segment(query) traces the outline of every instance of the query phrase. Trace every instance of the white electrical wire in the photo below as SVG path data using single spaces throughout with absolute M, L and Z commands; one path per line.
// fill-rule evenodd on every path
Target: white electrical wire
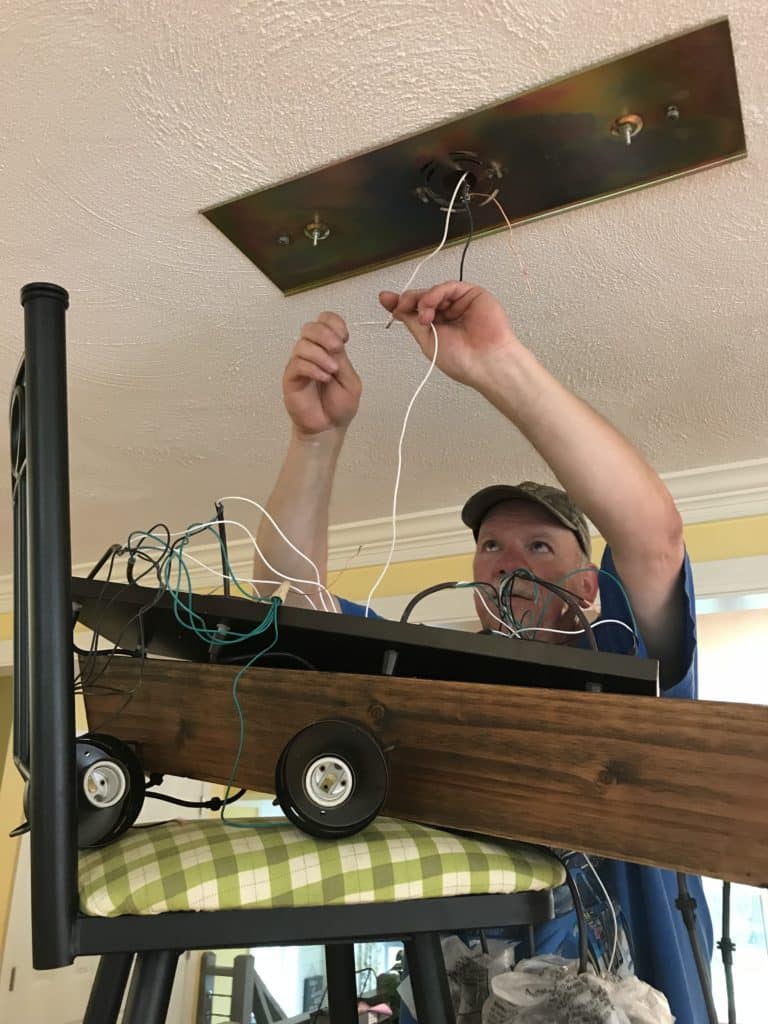
M 518 627 L 518 633 L 531 632 L 544 632 L 565 635 L 580 635 L 585 633 L 585 629 L 573 630 L 565 630 L 535 626 L 528 627 Z M 632 634 L 633 638 L 637 639 L 635 632 L 627 623 L 617 619 L 600 619 L 591 624 L 592 629 L 605 624 L 617 624 L 622 626 Z
M 613 927 L 613 944 L 611 954 L 607 967 L 607 973 L 610 975 L 618 947 L 618 921 L 613 902 L 602 879 L 588 855 L 583 852 L 581 855 L 589 866 L 605 898 L 611 914 Z
M 282 581 L 278 579 L 255 579 L 244 577 L 238 577 L 224 573 L 219 569 L 213 567 L 192 555 L 186 549 L 181 557 L 185 562 L 189 561 L 194 563 L 220 579 L 242 584 L 246 583 L 251 585 L 256 589 L 256 584 L 262 584 L 276 586 Z M 317 610 L 317 606 L 307 593 L 296 586 L 290 585 L 289 590 L 306 598 L 313 610 Z M 256 596 L 262 598 L 257 589 Z
M 335 611 L 336 607 L 332 596 L 326 587 L 321 583 L 319 571 L 315 563 L 295 546 L 285 535 L 269 513 L 257 502 L 249 498 L 238 496 L 230 496 L 223 498 L 216 499 L 220 502 L 238 500 L 246 502 L 255 506 L 265 514 L 277 531 L 285 540 L 291 548 L 309 563 L 315 571 L 316 576 L 314 580 L 289 576 L 271 565 L 264 555 L 251 531 L 243 524 L 238 521 L 229 519 L 217 520 L 210 525 L 221 523 L 238 527 L 246 533 L 256 551 L 268 570 L 281 578 L 290 582 L 318 588 L 318 597 L 324 611 Z M 326 603 L 326 597 L 330 600 L 331 608 Z
M 253 585 L 257 597 L 262 599 L 254 584 L 279 584 L 280 580 L 272 580 L 245 578 L 241 578 L 226 574 L 214 568 L 191 554 L 185 549 L 182 554 L 175 553 L 183 564 L 188 560 L 197 564 L 207 571 L 223 580 L 228 580 L 236 584 L 247 583 Z M 236 520 L 222 519 L 214 522 L 239 527 L 247 533 L 255 549 L 268 567 L 272 569 L 264 558 L 254 537 L 245 525 Z M 196 528 L 177 531 L 168 531 L 168 537 L 172 538 L 185 536 L 192 537 L 202 533 L 204 529 L 214 523 L 196 524 Z M 311 597 L 298 587 L 288 586 L 290 590 L 306 598 L 313 610 L 318 609 Z M 164 552 L 166 548 L 163 539 L 154 534 L 145 534 L 159 541 L 158 547 L 143 549 Z M 278 570 L 272 570 L 284 580 L 294 580 L 294 578 L 285 576 Z M 296 579 L 295 582 L 302 582 L 313 586 L 317 585 L 315 581 Z M 318 592 L 324 610 L 329 610 L 323 602 L 322 592 Z M 331 610 L 335 611 L 335 603 Z M 332 601 L 332 595 L 328 594 Z
M 348 327 L 371 326 L 377 326 L 388 327 L 388 321 L 360 321 L 358 322 L 349 322 Z
M 467 177 L 469 172 L 465 172 L 459 180 L 455 188 L 447 210 L 443 235 L 439 245 L 423 259 L 419 262 L 406 283 L 400 294 L 407 291 L 421 268 L 432 258 L 443 249 L 446 242 L 449 228 L 450 220 L 455 202 L 460 189 Z M 387 325 L 388 328 L 394 321 L 394 315 L 392 315 Z
M 438 336 L 434 324 L 430 324 L 434 339 L 434 352 L 429 368 L 413 395 L 406 410 L 398 443 L 396 476 L 394 488 L 392 508 L 392 538 L 386 562 L 368 595 L 365 607 L 365 617 L 369 617 L 370 605 L 373 596 L 389 568 L 394 552 L 397 536 L 397 503 L 402 467 L 402 455 L 404 438 L 410 414 L 416 399 L 427 382 L 434 368 L 438 353 Z
M 439 346 L 437 331 L 433 322 L 430 326 L 434 340 L 434 350 L 430 366 L 411 399 L 406 411 L 398 444 L 398 459 L 392 509 L 392 539 L 387 559 L 383 568 L 368 595 L 365 608 L 365 618 L 369 616 L 371 600 L 390 566 L 396 543 L 396 526 L 397 502 L 402 466 L 402 447 L 408 421 L 414 402 L 427 382 L 436 364 Z M 439 245 L 420 262 L 413 271 L 401 293 L 406 292 L 421 268 L 444 247 L 448 234 L 450 219 L 458 193 L 469 172 L 465 172 L 458 181 L 453 193 L 447 210 L 443 235 Z M 393 315 L 386 326 L 390 326 L 394 321 Z

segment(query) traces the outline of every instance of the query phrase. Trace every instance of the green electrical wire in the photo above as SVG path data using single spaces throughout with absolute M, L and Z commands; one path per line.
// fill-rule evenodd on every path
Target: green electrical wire
M 278 641 L 278 633 L 277 610 L 281 603 L 278 598 L 272 598 L 272 608 L 268 616 L 269 624 L 274 627 L 274 635 L 270 644 L 251 659 L 238 671 L 233 680 L 232 687 L 232 696 L 239 721 L 239 742 L 232 768 L 226 787 L 224 801 L 220 810 L 220 818 L 222 822 L 236 828 L 244 829 L 274 827 L 275 822 L 262 822 L 254 821 L 246 822 L 227 819 L 225 815 L 226 803 L 238 769 L 244 745 L 245 720 L 237 692 L 240 681 L 246 670 L 251 667 L 262 657 L 275 647 Z

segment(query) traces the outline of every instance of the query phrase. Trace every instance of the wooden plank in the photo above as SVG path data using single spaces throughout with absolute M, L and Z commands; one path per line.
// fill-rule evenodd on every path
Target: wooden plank
M 245 720 L 245 743 L 236 782 L 250 789 L 274 793 L 274 767 L 283 746 L 304 726 L 321 718 L 342 717 L 366 724 L 390 750 L 392 785 L 385 813 L 406 819 L 572 849 L 757 885 L 768 884 L 768 706 L 565 692 L 483 684 L 252 668 L 242 675 L 237 691 Z M 164 660 L 114 659 L 99 681 L 118 692 L 111 694 L 94 689 L 85 694 L 90 726 L 137 743 L 145 769 L 224 783 L 230 775 L 240 733 L 231 693 L 235 668 Z M 116 713 L 132 690 L 134 694 L 122 712 Z

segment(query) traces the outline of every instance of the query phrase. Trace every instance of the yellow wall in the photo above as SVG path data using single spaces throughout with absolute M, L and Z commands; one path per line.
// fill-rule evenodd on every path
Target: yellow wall
M 768 554 L 768 515 L 689 525 L 685 529 L 685 540 L 692 562 L 705 562 Z M 415 593 L 424 588 L 442 581 L 471 579 L 472 556 L 469 554 L 396 563 L 392 565 L 377 591 L 377 595 L 381 597 Z M 357 568 L 349 568 L 329 578 L 332 591 L 352 600 L 365 600 L 381 569 L 381 565 Z M 596 537 L 593 541 L 593 557 L 599 561 L 605 543 Z
M 12 711 L 10 677 L 0 673 L 0 712 L 6 721 L 0 721 L 0 812 L 0 950 L 4 947 L 5 935 L 16 864 L 19 840 L 10 838 L 9 832 L 19 824 L 21 817 L 23 783 L 13 763 L 10 730 Z
M 0 722 L 0 740 L 6 735 L 5 746 L 0 745 L 0 767 L 2 771 L 0 778 L 0 951 L 4 949 L 5 938 L 15 875 L 18 852 L 20 843 L 18 839 L 9 837 L 9 832 L 23 821 L 23 781 L 14 764 L 10 727 L 12 719 L 11 678 L 0 670 L 0 714 L 4 715 Z M 86 717 L 82 698 L 76 698 L 76 727 L 79 732 L 86 730 Z M 4 722 L 7 728 L 3 729 Z

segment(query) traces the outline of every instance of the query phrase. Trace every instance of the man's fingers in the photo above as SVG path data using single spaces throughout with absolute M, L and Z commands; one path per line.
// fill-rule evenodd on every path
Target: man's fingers
M 426 324 L 432 323 L 437 312 L 448 314 L 448 319 L 454 319 L 463 313 L 467 303 L 463 301 L 471 293 L 477 292 L 476 286 L 465 282 L 449 281 L 418 293 L 417 306 L 420 322 Z
M 333 374 L 325 370 L 313 361 L 294 356 L 289 363 L 284 374 L 284 386 L 301 385 L 305 380 L 310 380 L 325 384 L 332 379 Z
M 345 349 L 340 354 L 338 358 L 338 368 L 334 375 L 337 381 L 344 387 L 348 389 L 353 389 L 359 386 L 360 382 L 359 377 L 350 360 Z
M 304 324 L 301 329 L 300 340 L 306 339 L 322 347 L 330 353 L 335 354 L 339 353 L 343 350 L 347 337 L 346 332 L 342 335 L 333 327 L 323 322 L 316 320 Z
M 380 302 L 393 316 L 404 320 L 410 317 L 416 317 L 422 326 L 427 326 L 434 321 L 437 312 L 446 313 L 458 304 L 463 309 L 465 304 L 461 300 L 465 299 L 470 292 L 476 291 L 476 286 L 463 282 L 449 281 L 428 289 L 420 289 L 410 290 L 399 294 L 387 291 L 380 293 L 379 298 Z
M 345 344 L 349 338 L 349 333 L 346 323 L 340 315 L 331 311 L 325 311 L 318 314 L 317 318 L 317 322 L 327 325 Z
M 328 352 L 323 346 L 302 336 L 295 345 L 292 359 L 298 359 L 304 362 L 311 363 L 331 375 L 338 371 L 344 346 L 341 346 L 342 351 L 335 353 Z
M 303 376 L 308 376 L 315 380 L 326 382 L 335 377 L 343 387 L 354 388 L 360 381 L 343 345 L 340 352 L 330 353 L 320 345 L 302 337 L 295 345 L 293 354 L 286 370 L 285 381 L 294 381 Z M 313 373 L 308 375 L 305 371 L 308 366 L 314 367 L 321 374 Z

